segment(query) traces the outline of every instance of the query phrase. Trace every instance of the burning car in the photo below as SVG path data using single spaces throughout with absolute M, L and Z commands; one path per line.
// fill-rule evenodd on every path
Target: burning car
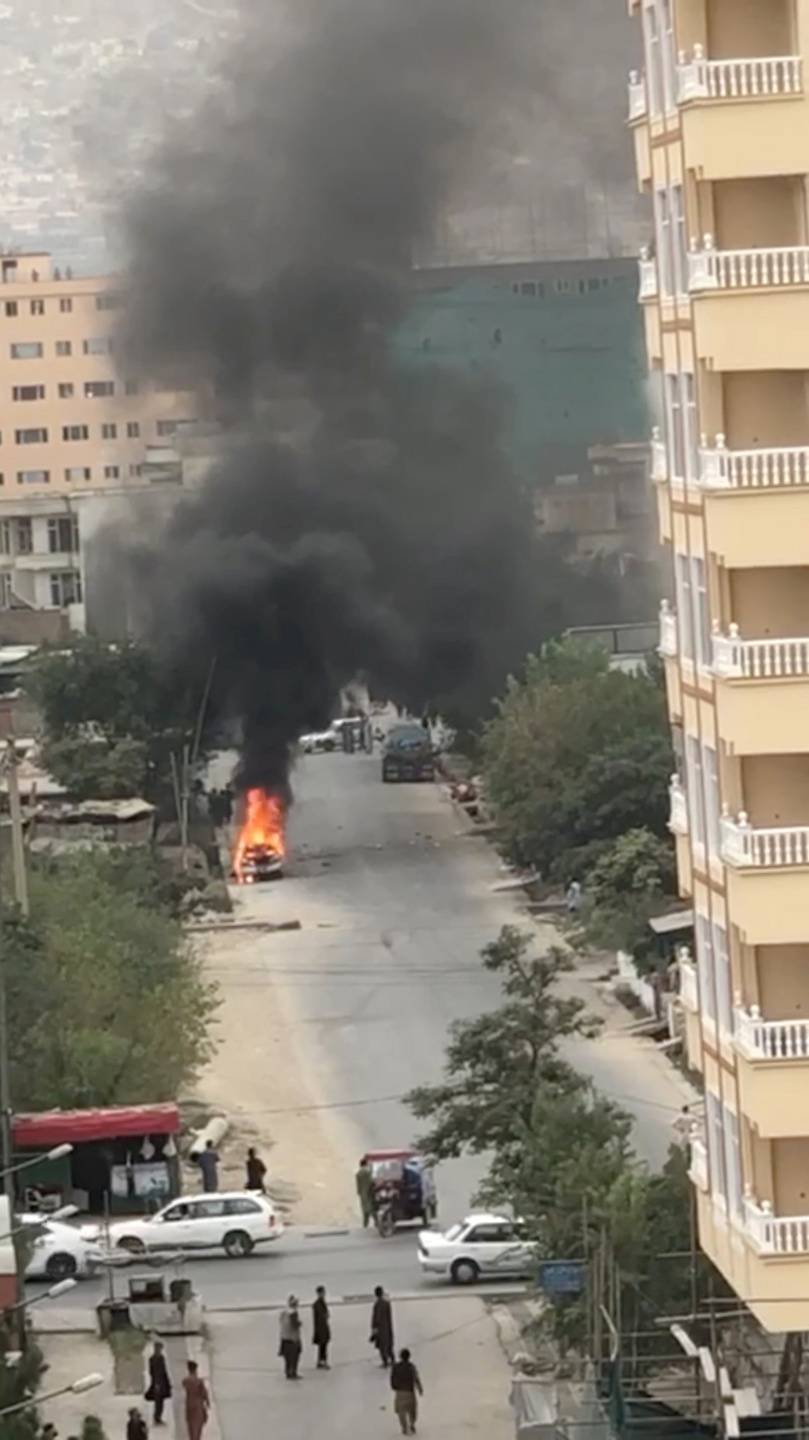
M 251 788 L 246 792 L 244 818 L 239 834 L 233 860 L 233 870 L 236 880 L 241 884 L 253 884 L 279 878 L 283 873 L 285 854 L 285 804 L 280 797 L 260 788 Z

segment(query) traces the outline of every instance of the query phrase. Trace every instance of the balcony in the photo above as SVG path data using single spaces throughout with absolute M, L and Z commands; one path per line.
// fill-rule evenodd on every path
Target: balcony
M 697 968 L 691 958 L 687 947 L 682 947 L 678 955 L 678 964 L 680 983 L 679 992 L 681 1001 L 684 1007 L 694 1013 L 699 1013 L 699 997 Z
M 738 625 L 730 624 L 728 636 L 721 635 L 716 627 L 713 637 L 713 670 L 718 679 L 784 679 L 809 677 L 809 638 L 763 639 L 746 641 L 741 639 Z
M 720 822 L 722 859 L 733 868 L 777 870 L 809 866 L 809 826 L 796 826 L 756 828 L 750 825 L 747 815 L 742 811 L 736 821 L 725 811 Z
M 680 52 L 678 68 L 678 100 L 682 105 L 697 101 L 715 101 L 800 96 L 803 92 L 802 60 L 800 56 L 761 57 L 732 59 L 708 60 L 701 45 L 695 45 L 692 59 L 688 60 L 684 52 Z
M 690 1153 L 689 1176 L 693 1184 L 702 1191 L 707 1193 L 709 1189 L 709 1177 L 707 1147 L 697 1126 L 690 1137 Z
M 700 483 L 705 489 L 722 491 L 729 490 L 792 490 L 798 488 L 809 488 L 809 447 L 803 446 L 731 451 L 726 446 L 725 436 L 719 433 L 713 447 L 709 447 L 705 436 L 700 451 Z
M 685 791 L 678 775 L 673 775 L 670 784 L 670 812 L 669 827 L 672 832 L 678 835 L 687 836 L 689 832 L 687 801 Z
M 704 495 L 709 547 L 726 567 L 734 569 L 809 565 L 809 446 L 737 450 L 727 449 L 724 435 L 719 434 L 712 448 L 703 435 L 699 456 L 699 483 Z
M 715 625 L 712 640 L 712 669 L 717 682 L 715 692 L 719 728 L 730 751 L 737 756 L 800 753 L 806 749 L 807 717 L 809 710 L 809 638 L 774 638 L 743 640 L 737 625 L 731 624 L 727 635 L 721 634 Z
M 628 118 L 630 125 L 646 118 L 648 108 L 647 97 L 647 91 L 645 77 L 634 69 L 629 75 L 628 94 Z
M 769 1201 L 758 1202 L 751 1195 L 746 1195 L 743 1202 L 744 1224 L 746 1235 L 750 1244 L 761 1255 L 773 1256 L 792 1255 L 804 1256 L 809 1254 L 809 1216 L 775 1216 Z
M 678 651 L 677 613 L 670 609 L 668 601 L 662 600 L 660 608 L 660 633 L 659 652 L 663 657 L 676 658 Z
M 748 1010 L 737 1007 L 735 1011 L 735 1025 L 734 1040 L 737 1048 L 747 1059 L 755 1061 L 809 1061 L 809 1019 L 778 1020 L 768 1021 L 763 1019 L 758 1006 L 753 1006 Z
M 688 285 L 692 297 L 695 340 L 698 358 L 717 371 L 733 372 L 758 370 L 809 369 L 809 330 L 809 246 L 799 245 L 717 250 L 711 235 L 705 236 L 701 247 L 693 241 L 688 257 Z
M 658 298 L 658 273 L 656 259 L 651 256 L 647 247 L 643 247 L 640 253 L 639 268 L 640 279 L 639 292 L 639 300 L 643 301 Z

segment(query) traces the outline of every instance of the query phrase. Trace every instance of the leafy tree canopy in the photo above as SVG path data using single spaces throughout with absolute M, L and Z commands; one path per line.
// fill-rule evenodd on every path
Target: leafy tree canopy
M 605 847 L 587 875 L 584 907 L 578 928 L 577 943 L 597 949 L 625 950 L 643 965 L 654 954 L 654 943 L 649 924 L 651 917 L 665 912 L 676 892 L 675 858 L 671 841 L 662 839 L 644 827 L 629 831 Z
M 148 786 L 147 747 L 144 742 L 127 737 L 110 741 L 102 739 L 95 740 L 73 736 L 66 736 L 45 744 L 43 758 L 47 770 L 78 799 L 111 799 L 142 795 Z
M 215 992 L 203 981 L 197 960 L 156 893 L 146 894 L 148 864 L 132 860 L 133 877 L 126 876 L 131 857 L 91 852 L 38 865 L 31 876 L 31 921 L 7 917 L 3 925 L 7 980 L 12 1091 L 18 1108 L 79 1107 L 171 1099 L 212 1053 L 209 1027 L 216 1005 Z

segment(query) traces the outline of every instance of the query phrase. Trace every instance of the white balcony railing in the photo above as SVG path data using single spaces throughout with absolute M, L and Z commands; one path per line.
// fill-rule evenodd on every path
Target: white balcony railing
M 708 1192 L 709 1186 L 708 1157 L 705 1142 L 697 1129 L 690 1136 L 690 1154 L 689 1175 L 692 1182 L 704 1192 Z
M 809 826 L 755 828 L 750 825 L 747 815 L 743 812 L 734 821 L 725 810 L 720 822 L 722 859 L 729 865 L 740 868 L 783 869 L 809 865 Z
M 634 69 L 629 75 L 628 94 L 628 117 L 630 122 L 637 121 L 645 117 L 648 109 L 646 80 L 644 76 Z
M 707 60 L 702 45 L 696 45 L 690 61 L 684 51 L 680 51 L 678 69 L 678 98 L 681 104 L 696 100 L 749 99 L 800 95 L 803 91 L 802 61 L 800 56 L 786 56 Z
M 728 636 L 720 634 L 715 626 L 712 641 L 714 674 L 724 679 L 777 679 L 809 677 L 809 638 L 762 639 L 745 641 L 741 639 L 738 625 L 730 624 Z
M 660 607 L 660 634 L 659 651 L 661 655 L 671 658 L 676 657 L 678 649 L 677 613 L 670 608 L 668 601 L 662 600 Z
M 705 436 L 701 437 L 700 460 L 700 484 L 707 489 L 727 490 L 792 489 L 809 486 L 809 446 L 729 451 L 726 446 L 725 436 L 721 433 L 716 436 L 715 447 L 710 447 Z
M 673 775 L 670 784 L 670 811 L 669 828 L 676 834 L 685 835 L 689 834 L 688 813 L 686 795 L 678 775 Z
M 678 953 L 679 987 L 680 998 L 684 1007 L 695 1013 L 699 1011 L 699 997 L 697 967 L 691 959 L 688 947 L 683 946 Z
M 653 482 L 658 483 L 666 482 L 668 476 L 668 467 L 666 446 L 659 426 L 655 426 L 652 431 L 651 450 L 651 477 Z
M 693 241 L 688 257 L 689 288 L 692 293 L 705 291 L 795 287 L 809 284 L 809 246 L 770 247 L 734 250 L 716 250 L 712 235 L 705 235 L 701 249 Z
M 650 255 L 649 250 L 645 247 L 640 251 L 639 270 L 640 279 L 639 290 L 639 300 L 655 299 L 658 294 L 658 275 L 656 259 Z
M 778 1217 L 774 1215 L 769 1201 L 759 1202 L 747 1194 L 743 1201 L 745 1229 L 751 1243 L 759 1253 L 766 1255 L 806 1254 L 809 1250 L 809 1216 L 788 1216 Z
M 758 1006 L 751 1006 L 749 1011 L 736 1006 L 735 1015 L 734 1042 L 741 1053 L 751 1060 L 782 1061 L 809 1060 L 809 1019 L 798 1019 L 770 1021 L 763 1019 Z

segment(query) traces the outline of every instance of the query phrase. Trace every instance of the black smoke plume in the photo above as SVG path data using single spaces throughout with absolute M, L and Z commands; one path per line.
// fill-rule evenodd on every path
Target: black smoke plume
M 228 435 L 208 482 L 177 509 L 158 548 L 142 548 L 133 556 L 139 592 L 146 597 L 148 631 L 179 670 L 214 668 L 213 710 L 239 718 L 243 737 L 242 784 L 286 786 L 291 745 L 299 734 L 329 721 L 341 686 L 364 670 L 378 691 L 418 708 L 428 704 L 454 714 L 478 715 L 540 633 L 540 597 L 554 595 L 563 567 L 539 559 L 530 504 L 505 459 L 503 399 L 472 378 L 410 367 L 395 356 L 392 338 L 406 307 L 411 250 L 428 233 L 442 204 L 488 146 L 505 144 L 510 114 L 541 76 L 524 59 L 536 56 L 542 7 L 515 0 L 296 0 L 294 16 L 271 46 L 259 15 L 245 15 L 245 33 L 204 106 L 169 137 L 128 212 L 130 295 L 124 337 L 130 360 L 155 379 L 206 392 Z

